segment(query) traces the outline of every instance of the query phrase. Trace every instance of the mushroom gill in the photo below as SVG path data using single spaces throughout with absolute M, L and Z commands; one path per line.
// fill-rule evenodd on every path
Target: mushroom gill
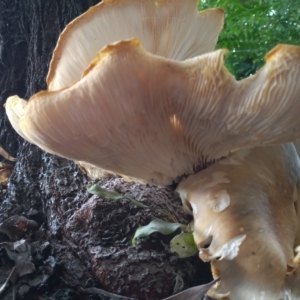
M 137 38 L 146 51 L 167 58 L 175 60 L 183 60 L 203 54 L 214 50 L 220 32 L 223 26 L 224 13 L 222 9 L 209 9 L 199 12 L 197 10 L 197 0 L 149 0 L 145 1 L 137 0 L 104 0 L 68 24 L 60 36 L 51 61 L 47 82 L 49 90 L 58 90 L 69 86 L 81 78 L 82 73 L 87 67 L 95 56 L 97 52 L 107 45 L 123 40 Z
M 44 91 L 33 96 L 25 107 L 19 104 L 17 96 L 7 99 L 7 115 L 21 116 L 18 125 L 14 119 L 12 123 L 19 132 L 29 141 L 47 151 L 73 160 L 86 162 L 101 168 L 146 182 L 161 185 L 171 184 L 183 175 L 193 174 L 196 169 L 239 149 L 268 144 L 287 142 L 300 136 L 299 102 L 300 86 L 297 82 L 300 75 L 300 48 L 286 45 L 279 45 L 266 56 L 267 63 L 256 75 L 237 82 L 224 66 L 223 57 L 225 50 L 219 50 L 181 62 L 170 60 L 148 53 L 142 48 L 137 40 L 129 40 L 107 46 L 101 50 L 83 74 L 82 78 L 70 87 L 57 91 Z M 25 108 L 22 113 L 11 113 L 18 108 Z

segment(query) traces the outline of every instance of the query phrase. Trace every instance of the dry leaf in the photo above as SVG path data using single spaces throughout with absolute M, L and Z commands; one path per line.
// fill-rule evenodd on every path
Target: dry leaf
M 17 159 L 13 157 L 7 152 L 3 149 L 1 145 L 0 146 L 0 155 L 1 155 L 6 159 L 13 162 L 14 161 L 18 160 Z

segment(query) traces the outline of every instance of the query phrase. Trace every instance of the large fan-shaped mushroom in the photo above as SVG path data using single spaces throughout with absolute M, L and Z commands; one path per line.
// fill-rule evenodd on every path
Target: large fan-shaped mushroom
M 299 47 L 280 45 L 267 55 L 267 64 L 253 77 L 237 82 L 223 65 L 223 49 L 180 62 L 169 60 L 146 52 L 135 39 L 118 43 L 104 48 L 85 71 L 81 80 L 67 88 L 57 91 L 40 92 L 32 97 L 26 106 L 24 100 L 13 97 L 8 99 L 6 106 L 8 115 L 17 131 L 29 141 L 39 146 L 46 151 L 72 159 L 85 162 L 113 172 L 160 185 L 170 184 L 185 175 L 192 174 L 207 164 L 229 154 L 237 149 L 272 143 L 287 142 L 300 135 L 300 121 L 298 113 L 300 86 L 296 84 L 300 74 L 300 51 Z M 19 120 L 15 121 L 15 116 L 21 116 Z
M 190 175 L 178 188 L 185 203 L 191 204 L 195 218 L 195 238 L 200 247 L 212 237 L 211 246 L 200 253 L 201 259 L 212 260 L 214 274 L 222 278 L 213 296 L 229 292 L 233 299 L 275 299 L 288 287 L 295 287 L 295 279 L 286 278 L 286 273 L 296 272 L 297 260 L 293 258 L 299 223 L 295 208 L 299 170 L 298 157 L 292 144 L 247 150 L 239 150 L 265 145 L 285 143 L 300 137 L 300 47 L 279 45 L 266 55 L 266 65 L 255 75 L 237 82 L 224 66 L 223 57 L 225 50 L 212 51 L 224 18 L 221 10 L 210 10 L 197 14 L 195 0 L 145 0 L 108 0 L 91 9 L 68 25 L 61 36 L 53 56 L 47 80 L 48 89 L 33 96 L 28 102 L 16 96 L 10 97 L 6 104 L 7 115 L 17 132 L 26 139 L 47 151 L 76 161 L 96 175 L 107 171 L 158 185 L 168 185 Z M 270 265 L 273 281 L 268 282 Z M 260 263 L 260 268 L 254 266 L 253 261 Z

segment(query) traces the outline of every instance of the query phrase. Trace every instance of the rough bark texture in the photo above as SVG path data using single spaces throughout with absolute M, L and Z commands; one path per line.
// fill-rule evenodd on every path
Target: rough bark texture
M 125 200 L 115 202 L 92 196 L 86 192 L 87 179 L 74 163 L 45 153 L 18 137 L 8 122 L 3 106 L 7 97 L 16 94 L 27 99 L 36 92 L 46 88 L 45 80 L 52 52 L 59 34 L 67 23 L 96 3 L 96 0 L 0 0 L 0 143 L 10 154 L 18 158 L 7 186 L 2 187 L 0 213 L 0 223 L 14 215 L 20 215 L 36 221 L 38 225 L 38 229 L 18 232 L 14 240 L 20 239 L 23 235 L 32 246 L 32 260 L 36 269 L 34 273 L 21 277 L 7 288 L 1 299 L 13 299 L 13 293 L 17 299 L 111 299 L 107 296 L 93 295 L 81 290 L 88 287 L 95 287 L 126 296 L 141 299 L 160 299 L 190 286 L 209 281 L 210 277 L 208 266 L 201 264 L 198 258 L 182 259 L 169 252 L 168 243 L 171 238 L 157 234 L 139 241 L 136 247 L 131 246 L 131 239 L 138 226 L 147 224 L 155 217 L 166 218 L 158 212 L 154 212 L 138 209 Z M 180 222 L 187 223 L 188 219 L 182 212 L 180 200 L 171 189 L 163 189 L 124 182 L 121 178 L 102 179 L 99 183 L 105 187 L 133 197 L 150 206 L 167 209 L 173 213 Z M 8 257 L 5 251 L 0 250 L 0 286 L 6 279 L 14 264 Z M 8 235 L 2 231 L 0 235 L 0 242 L 9 241 Z

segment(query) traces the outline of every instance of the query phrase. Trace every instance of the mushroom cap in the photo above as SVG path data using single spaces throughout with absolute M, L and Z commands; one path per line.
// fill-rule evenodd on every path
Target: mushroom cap
M 26 139 L 47 151 L 74 160 L 84 162 L 115 173 L 138 179 L 144 182 L 167 185 L 179 180 L 184 175 L 192 174 L 206 165 L 239 149 L 262 145 L 287 142 L 300 137 L 300 121 L 299 117 L 300 105 L 300 47 L 280 44 L 267 54 L 265 66 L 255 75 L 237 82 L 224 66 L 223 56 L 226 50 L 219 50 L 184 61 L 169 60 L 152 54 L 144 50 L 136 39 L 107 46 L 99 52 L 97 56 L 83 73 L 82 78 L 70 87 L 55 91 L 40 92 L 32 97 L 22 112 L 17 128 Z M 7 99 L 7 114 L 14 115 L 9 110 L 15 110 L 17 101 L 15 97 Z
M 104 0 L 68 24 L 60 36 L 51 61 L 47 82 L 49 90 L 57 90 L 68 87 L 81 78 L 82 73 L 94 58 L 97 52 L 107 45 L 123 40 L 137 38 L 146 51 L 164 57 L 175 60 L 184 60 L 214 50 L 220 32 L 223 27 L 224 11 L 220 9 L 209 9 L 201 12 L 197 11 L 197 0 Z
M 27 101 L 22 99 L 17 96 L 11 96 L 13 97 L 9 97 L 9 101 L 6 101 L 5 106 L 7 116 L 11 124 L 15 130 L 20 136 L 26 140 L 28 140 L 27 139 L 24 134 L 23 134 L 19 124 L 19 120 L 23 117 L 24 112 L 28 102 Z
M 298 191 L 300 179 L 300 162 L 294 147 L 292 143 L 280 145 L 241 150 L 221 160 L 203 171 L 193 175 L 180 183 L 177 189 L 186 208 L 191 208 L 194 216 L 194 239 L 200 250 L 200 258 L 205 261 L 211 261 L 214 277 L 221 277 L 221 283 L 214 289 L 214 294 L 225 294 L 230 291 L 230 300 L 246 300 L 259 299 L 270 300 L 279 299 L 283 290 L 293 287 L 288 274 L 288 270 L 293 268 L 294 251 L 298 230 L 298 218 L 295 206 L 299 202 Z M 292 299 L 300 296 L 298 292 Z

